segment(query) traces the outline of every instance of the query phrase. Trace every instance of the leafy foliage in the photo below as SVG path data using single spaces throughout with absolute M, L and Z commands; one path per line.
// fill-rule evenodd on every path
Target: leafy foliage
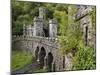
M 12 1 L 12 29 L 13 27 L 12 31 L 13 33 L 11 34 L 19 35 L 17 34 L 22 35 L 22 30 L 23 24 L 27 25 L 32 23 L 33 22 L 33 18 L 34 16 L 38 16 L 38 8 L 40 4 L 36 4 L 31 2 L 24 2 L 13 0 Z
M 73 70 L 82 70 L 95 69 L 96 67 L 96 58 L 95 49 L 90 47 L 85 47 L 84 44 L 83 46 L 81 42 L 79 46 L 78 45 L 78 50 L 74 58 L 73 59 L 73 64 L 74 62 L 73 66 Z
M 55 4 L 51 3 L 53 4 L 47 3 L 42 3 L 28 2 L 22 1 L 24 2 L 20 1 L 12 0 L 12 26 L 13 30 L 12 31 L 13 33 L 12 34 L 18 35 L 16 34 L 22 35 L 22 28 L 23 24 L 28 25 L 33 23 L 33 19 L 36 15 L 37 17 L 39 13 L 39 10 L 38 12 L 39 7 L 45 7 L 47 9 L 45 19 L 46 19 L 50 18 L 48 19 L 57 18 L 58 21 L 62 20 L 61 21 L 60 25 L 61 24 L 62 26 L 62 23 L 67 24 L 67 19 L 66 20 L 68 11 L 67 9 L 67 5 L 63 4 L 65 5 L 59 4 Z M 59 19 L 61 16 L 62 18 L 59 20 Z M 63 26 L 62 30 L 64 28 Z M 65 19 L 66 21 L 64 21 Z
M 63 53 L 67 53 L 71 52 L 71 49 L 76 48 L 76 47 L 81 39 L 82 35 L 81 37 L 82 32 L 81 34 L 80 29 L 79 22 L 75 23 L 73 17 L 71 16 L 74 16 L 77 10 L 75 7 L 75 5 L 69 5 L 68 10 L 69 11 L 71 12 L 68 12 L 67 17 L 67 19 L 63 18 L 62 20 L 63 20 L 60 27 L 61 33 L 61 37 L 60 35 L 59 40 L 61 47 L 61 51 L 62 49 Z

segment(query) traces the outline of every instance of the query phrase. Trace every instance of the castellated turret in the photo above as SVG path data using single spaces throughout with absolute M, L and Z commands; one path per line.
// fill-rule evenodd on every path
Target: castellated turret
M 53 19 L 51 20 L 49 20 L 49 36 L 52 37 L 57 37 L 57 29 L 58 23 L 57 25 L 57 20 Z
M 34 36 L 43 36 L 43 19 L 38 17 L 35 17 L 33 22 L 34 24 Z

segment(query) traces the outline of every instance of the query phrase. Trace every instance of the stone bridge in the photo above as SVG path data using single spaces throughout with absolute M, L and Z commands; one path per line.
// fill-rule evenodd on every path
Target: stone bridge
M 35 56 L 37 61 L 40 63 L 42 69 L 43 68 L 48 68 L 50 72 L 51 71 L 62 71 L 64 68 L 63 64 L 64 64 L 63 56 L 61 54 L 59 50 L 59 46 L 57 38 L 43 37 L 38 36 L 34 37 L 24 36 L 26 37 L 22 36 L 14 36 L 12 39 L 12 44 L 14 48 L 23 50 L 30 51 L 32 52 L 33 56 Z

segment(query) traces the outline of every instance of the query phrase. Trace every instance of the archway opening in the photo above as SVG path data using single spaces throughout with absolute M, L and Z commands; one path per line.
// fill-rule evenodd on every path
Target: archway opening
M 88 26 L 86 26 L 85 29 L 85 44 L 87 47 L 88 39 Z
M 48 59 L 47 57 L 48 61 L 47 60 L 48 71 L 51 72 L 52 70 L 52 68 L 53 56 L 51 52 L 48 53 Z
M 42 47 L 40 52 L 39 55 L 40 68 L 43 68 L 44 64 L 44 59 L 46 55 L 46 51 L 45 51 L 44 47 Z
M 48 29 L 43 28 L 44 34 L 45 37 L 49 37 L 49 33 Z
M 37 47 L 35 51 L 35 57 L 37 61 L 38 57 L 39 47 Z
M 65 68 L 65 56 L 63 56 L 63 68 Z

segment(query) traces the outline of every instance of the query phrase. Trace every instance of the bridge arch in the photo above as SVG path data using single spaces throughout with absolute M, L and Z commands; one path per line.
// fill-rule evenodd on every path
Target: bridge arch
M 51 72 L 52 70 L 53 57 L 52 53 L 50 52 L 49 52 L 47 57 L 47 61 L 48 71 Z
M 39 57 L 40 67 L 43 68 L 44 64 L 45 57 L 46 55 L 46 51 L 44 47 L 41 47 L 41 49 L 39 53 Z

